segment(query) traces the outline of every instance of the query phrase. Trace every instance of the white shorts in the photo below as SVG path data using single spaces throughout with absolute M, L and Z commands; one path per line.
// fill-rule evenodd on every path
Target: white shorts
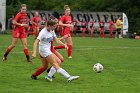
M 45 58 L 52 54 L 51 50 L 45 51 L 39 50 L 40 55 Z

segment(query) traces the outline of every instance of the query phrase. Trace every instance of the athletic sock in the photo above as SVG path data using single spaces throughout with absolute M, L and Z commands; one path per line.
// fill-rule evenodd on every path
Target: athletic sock
M 5 53 L 4 56 L 5 57 L 7 57 L 9 53 L 11 50 L 10 48 L 7 48 Z
M 51 77 L 55 74 L 56 70 L 53 66 L 50 68 L 50 70 L 48 74 L 49 77 Z
M 54 49 L 61 49 L 65 48 L 65 46 L 55 46 Z
M 68 45 L 68 51 L 67 49 L 68 57 L 71 56 L 72 52 L 72 45 Z
M 44 72 L 46 69 L 46 68 L 42 66 L 36 70 L 33 75 L 33 76 L 37 76 Z
M 24 52 L 28 61 L 30 58 L 28 49 L 24 49 Z
M 60 68 L 57 70 L 58 73 L 62 75 L 66 78 L 68 79 L 70 76 L 64 69 Z

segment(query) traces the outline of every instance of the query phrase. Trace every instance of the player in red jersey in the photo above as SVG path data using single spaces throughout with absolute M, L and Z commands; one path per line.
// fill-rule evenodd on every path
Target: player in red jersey
M 87 22 L 86 21 L 84 17 L 81 24 L 83 25 L 81 25 L 82 27 L 82 37 L 85 37 L 86 35 L 87 26 Z
M 109 32 L 110 30 L 109 37 L 112 38 L 113 36 L 113 28 L 114 24 L 112 20 L 113 19 L 110 19 L 109 24 Z
M 36 10 L 34 17 L 32 19 L 32 26 L 36 39 L 39 33 L 39 24 L 41 20 L 39 16 L 39 14 Z
M 74 29 L 73 28 L 71 15 L 70 17 L 70 7 L 67 5 L 65 5 L 64 8 L 64 14 L 61 18 L 59 22 L 59 25 L 63 27 L 63 29 L 61 33 L 62 37 L 62 38 L 59 39 L 64 39 L 68 47 L 67 52 L 68 58 L 73 58 L 71 56 L 72 52 L 72 48 L 73 44 L 71 35 L 70 34 L 70 30 Z M 55 49 L 57 49 L 66 48 L 64 46 L 56 46 Z
M 93 18 L 90 22 L 90 37 L 94 37 L 94 21 Z
M 104 38 L 105 37 L 104 32 L 104 25 L 105 23 L 102 18 L 101 21 L 99 23 L 100 29 L 99 27 L 100 34 L 99 32 L 99 37 Z
M 13 21 L 13 23 L 15 26 L 12 33 L 12 43 L 6 50 L 5 54 L 3 56 L 3 61 L 7 60 L 7 57 L 9 53 L 16 45 L 18 41 L 18 39 L 21 39 L 22 45 L 23 43 L 24 51 L 24 52 L 26 56 L 28 62 L 31 62 L 29 55 L 29 52 L 27 46 L 26 31 L 25 29 L 28 28 L 27 21 L 27 13 L 26 15 L 27 8 L 26 4 L 22 4 L 20 10 L 19 14 L 18 12 Z

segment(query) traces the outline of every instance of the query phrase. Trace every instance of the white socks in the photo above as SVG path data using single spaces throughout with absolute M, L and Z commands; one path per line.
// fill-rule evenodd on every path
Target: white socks
M 56 69 L 52 66 L 48 74 L 49 77 L 51 77 L 55 74 L 56 70 Z
M 59 73 L 64 76 L 64 77 L 68 79 L 70 76 L 64 69 L 60 68 L 56 71 Z

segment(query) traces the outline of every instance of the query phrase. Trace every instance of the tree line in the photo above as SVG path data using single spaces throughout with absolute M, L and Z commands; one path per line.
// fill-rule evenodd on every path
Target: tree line
M 11 17 L 19 10 L 20 4 L 24 3 L 28 5 L 28 10 L 39 10 L 56 11 L 63 11 L 63 6 L 66 4 L 68 4 L 70 7 L 72 11 L 84 11 L 101 12 L 122 12 L 126 13 L 127 16 L 129 21 L 129 31 L 132 32 L 140 32 L 140 0 L 7 0 L 6 5 L 7 3 L 7 15 L 6 17 L 7 19 Z

